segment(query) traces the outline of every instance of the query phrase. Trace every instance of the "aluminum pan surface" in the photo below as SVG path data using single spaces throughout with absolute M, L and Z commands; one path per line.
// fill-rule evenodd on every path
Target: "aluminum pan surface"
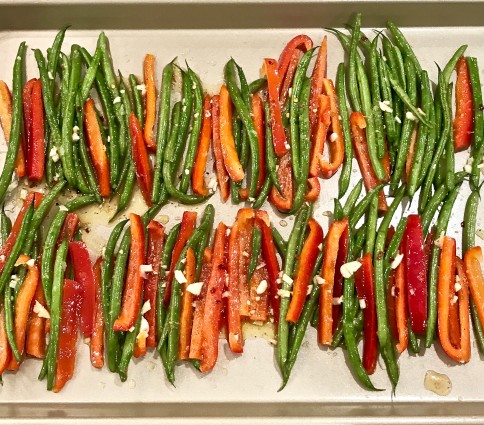
M 328 423 L 354 423 L 358 417 L 375 416 L 370 423 L 387 423 L 389 417 L 415 416 L 407 421 L 431 423 L 425 416 L 446 419 L 446 423 L 458 423 L 464 418 L 478 422 L 484 413 L 484 382 L 481 378 L 484 368 L 474 346 L 472 360 L 467 366 L 457 366 L 447 363 L 441 352 L 431 349 L 422 357 L 411 357 L 404 353 L 400 359 L 401 377 L 396 396 L 392 397 L 384 370 L 379 370 L 374 377 L 375 386 L 388 389 L 378 393 L 370 393 L 361 389 L 354 380 L 341 350 L 334 351 L 317 348 L 314 329 L 308 329 L 307 341 L 302 348 L 290 382 L 283 392 L 277 393 L 280 378 L 276 368 L 272 348 L 265 339 L 251 339 L 246 342 L 244 355 L 236 358 L 229 353 L 225 343 L 221 342 L 220 359 L 215 371 L 203 378 L 186 365 L 177 368 L 177 389 L 167 386 L 160 360 L 148 358 L 130 365 L 128 382 L 121 384 L 118 377 L 105 371 L 94 370 L 89 364 L 87 347 L 81 344 L 74 378 L 59 395 L 46 392 L 44 383 L 36 380 L 40 362 L 29 360 L 16 376 L 6 375 L 0 393 L 0 416 L 5 417 L 51 417 L 64 424 L 64 417 L 183 417 L 176 423 L 206 423 L 194 417 L 237 417 L 240 424 L 247 417 L 282 417 L 307 417 L 327 417 Z M 180 64 L 186 59 L 199 75 L 210 92 L 220 86 L 224 62 L 232 56 L 243 66 L 249 79 L 258 77 L 262 57 L 277 56 L 286 41 L 303 30 L 319 42 L 324 32 L 303 24 L 301 28 L 286 29 L 216 30 L 108 30 L 115 64 L 126 75 L 130 72 L 140 75 L 143 55 L 148 51 L 156 55 L 159 72 L 162 66 L 177 55 Z M 405 30 L 424 68 L 435 71 L 434 60 L 443 65 L 460 44 L 470 44 L 468 54 L 477 56 L 484 65 L 484 53 L 481 46 L 484 28 L 414 28 Z M 11 69 L 19 41 L 26 40 L 29 46 L 47 49 L 55 33 L 51 31 L 0 31 L 0 78 L 11 82 Z M 439 397 L 423 388 L 423 379 L 428 368 L 446 374 L 452 379 L 453 389 L 448 397 Z M 336 193 L 337 181 L 337 177 L 323 183 L 321 196 L 315 214 L 327 230 L 327 219 L 322 212 L 332 209 L 332 200 Z M 463 203 L 469 191 L 465 184 L 458 199 L 448 233 L 460 242 Z M 68 31 L 64 48 L 74 41 L 93 49 L 99 31 L 73 30 Z M 107 224 L 94 220 L 87 242 L 89 247 L 100 252 L 102 241 L 108 234 Z M 344 55 L 336 39 L 329 35 L 329 77 L 334 78 L 336 67 Z M 212 201 L 216 206 L 217 218 L 231 224 L 237 208 L 229 205 L 221 205 L 217 194 Z M 170 204 L 161 211 L 170 217 L 169 228 L 180 219 L 182 210 L 194 208 Z M 33 55 L 28 51 L 28 77 L 37 75 Z M 273 218 L 282 232 L 292 227 L 292 218 L 285 218 L 290 226 L 284 228 L 279 225 L 281 218 L 274 214 Z M 480 204 L 478 228 L 484 228 L 484 206 Z M 460 154 L 456 166 L 461 168 L 467 156 Z M 87 213 L 80 221 L 92 221 L 93 213 Z M 355 161 L 353 183 L 359 178 Z M 142 205 L 132 205 L 134 209 L 143 211 Z M 338 19 L 349 19 L 348 14 Z

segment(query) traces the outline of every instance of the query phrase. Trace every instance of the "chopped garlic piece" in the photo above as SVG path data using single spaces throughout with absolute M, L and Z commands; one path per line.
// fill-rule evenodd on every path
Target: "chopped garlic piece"
M 148 278 L 148 274 L 147 273 L 153 272 L 153 268 L 151 264 L 143 264 L 139 266 L 140 272 L 142 276 L 144 280 Z
M 137 90 L 143 92 L 140 94 L 145 95 L 146 93 L 146 88 L 145 84 L 140 84 L 136 86 L 136 88 Z
M 402 122 L 400 118 L 401 117 L 396 116 L 395 119 L 396 122 L 401 124 Z
M 141 314 L 143 315 L 147 312 L 151 310 L 151 305 L 150 300 L 147 300 L 143 305 L 141 309 Z
M 335 142 L 337 141 L 339 137 L 337 133 L 333 132 L 330 136 L 330 138 L 329 138 L 331 142 Z
M 50 315 L 46 308 L 38 301 L 36 299 L 33 309 L 34 313 L 35 313 L 39 316 L 37 317 L 43 318 L 50 319 Z
M 180 270 L 175 270 L 174 276 L 177 281 L 182 284 L 187 282 L 187 280 L 182 271 Z
M 281 289 L 279 289 L 277 293 L 281 298 L 289 298 L 291 294 L 291 292 L 287 290 Z
M 332 305 L 341 305 L 343 302 L 343 296 L 339 296 L 341 297 L 334 297 L 332 301 Z
M 62 205 L 59 206 L 59 211 L 63 211 L 67 212 L 68 210 L 68 208 L 66 206 Z
M 187 291 L 196 296 L 200 295 L 202 287 L 203 287 L 203 282 L 195 282 L 187 286 Z
M 385 101 L 383 102 L 379 102 L 379 106 L 381 110 L 381 111 L 391 113 L 393 112 L 393 110 Z
M 320 285 L 324 285 L 326 282 L 326 280 L 322 277 L 318 275 L 316 275 L 313 280 L 314 284 Z
M 415 121 L 417 120 L 416 116 L 410 111 L 407 111 L 405 116 L 408 120 Z
M 454 286 L 454 288 L 455 292 L 459 292 L 462 288 L 462 285 L 460 283 L 456 282 Z
M 290 285 L 293 284 L 293 279 L 291 277 L 284 273 L 282 277 L 282 280 L 286 283 Z
M 469 174 L 473 173 L 472 172 L 472 165 L 468 164 L 467 163 L 464 167 L 464 171 Z
M 113 104 L 116 104 L 121 102 L 121 98 L 118 96 L 113 100 Z
M 366 301 L 363 299 L 359 299 L 359 304 L 361 309 L 365 309 L 366 307 Z
M 435 240 L 434 244 L 441 249 L 442 249 L 445 235 L 446 234 L 442 231 L 438 239 L 436 240 Z
M 308 286 L 306 295 L 310 295 L 312 291 L 313 287 L 313 285 L 311 284 L 309 285 Z
M 140 329 L 136 339 L 143 338 L 147 338 L 149 333 L 149 324 L 147 320 L 142 316 L 141 318 Z
M 394 270 L 399 266 L 403 259 L 404 255 L 401 253 L 399 253 L 395 258 L 391 264 L 391 268 Z
M 349 278 L 360 268 L 362 264 L 358 261 L 351 261 L 353 262 L 346 263 L 341 266 L 340 271 L 344 278 Z
M 35 265 L 35 261 L 33 258 L 29 260 L 26 262 L 26 264 L 28 267 L 33 267 Z
M 268 287 L 268 283 L 267 280 L 263 279 L 259 284 L 256 290 L 256 293 L 260 295 L 261 294 L 262 294 L 266 291 Z
M 20 193 L 20 197 L 23 201 L 24 200 L 26 199 L 28 195 L 28 191 L 24 189 L 22 189 Z

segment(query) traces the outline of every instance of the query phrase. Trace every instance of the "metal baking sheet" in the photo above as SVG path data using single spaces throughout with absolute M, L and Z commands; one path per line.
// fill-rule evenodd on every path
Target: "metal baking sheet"
M 122 385 L 117 375 L 90 367 L 87 346 L 80 341 L 75 376 L 60 394 L 49 393 L 37 378 L 40 362 L 28 359 L 16 375 L 6 374 L 0 392 L 0 424 L 56 423 L 111 424 L 151 423 L 182 424 L 298 424 L 302 423 L 383 424 L 484 423 L 484 366 L 474 344 L 471 363 L 462 367 L 447 361 L 440 348 L 427 350 L 424 356 L 411 356 L 405 352 L 400 358 L 401 378 L 394 396 L 384 370 L 380 367 L 373 378 L 376 386 L 387 390 L 375 394 L 361 389 L 352 376 L 343 352 L 317 347 L 315 331 L 311 328 L 303 345 L 289 385 L 278 393 L 280 378 L 274 359 L 274 349 L 265 338 L 251 331 L 242 356 L 233 356 L 221 339 L 219 361 L 213 373 L 203 377 L 185 364 L 177 368 L 176 389 L 166 382 L 159 358 L 152 354 L 130 364 L 128 381 Z M 469 44 L 468 54 L 478 57 L 484 70 L 482 14 L 484 3 L 477 1 L 456 2 L 360 1 L 224 1 L 135 2 L 125 1 L 0 1 L 0 79 L 11 82 L 13 62 L 19 42 L 24 39 L 30 48 L 48 49 L 57 29 L 69 22 L 73 26 L 67 33 L 64 50 L 75 41 L 93 50 L 99 30 L 107 30 L 116 67 L 127 73 L 141 74 L 143 57 L 146 52 L 155 53 L 160 77 L 161 67 L 176 56 L 181 64 L 186 60 L 200 76 L 207 90 L 213 93 L 221 85 L 223 64 L 233 56 L 251 79 L 259 75 L 262 58 L 277 56 L 287 41 L 297 33 L 306 32 L 318 44 L 324 35 L 323 26 L 341 26 L 350 20 L 352 12 L 362 11 L 367 29 L 381 27 L 388 18 L 402 25 L 424 68 L 436 79 L 435 61 L 443 65 L 460 44 Z M 94 255 L 98 254 L 109 232 L 107 208 L 81 212 L 81 222 L 91 231 L 83 236 Z M 453 391 L 446 397 L 437 396 L 423 388 L 424 374 L 430 369 L 447 374 L 452 381 Z M 337 188 L 337 177 L 322 183 L 322 191 L 315 213 L 326 231 L 328 219 L 323 212 L 330 210 Z M 458 199 L 448 233 L 460 242 L 463 207 L 469 188 L 464 184 Z M 337 64 L 343 59 L 343 52 L 336 39 L 329 34 L 329 77 L 334 78 Z M 217 193 L 212 200 L 216 207 L 217 219 L 232 223 L 237 210 L 235 206 L 221 204 Z M 183 210 L 202 210 L 170 203 L 159 213 L 169 216 L 168 228 L 180 221 Z M 293 223 L 293 217 L 284 217 L 272 212 L 272 220 L 286 235 Z M 27 76 L 38 76 L 33 55 L 29 48 Z M 131 210 L 142 212 L 144 207 L 138 195 L 131 205 Z M 484 228 L 484 206 L 481 202 L 477 228 Z M 458 154 L 457 169 L 464 165 L 468 154 Z M 18 200 L 15 190 L 10 197 L 10 207 L 16 208 Z M 353 183 L 360 177 L 354 162 Z M 0 134 L 0 150 L 5 151 L 5 144 Z M 415 203 L 406 207 L 413 212 Z

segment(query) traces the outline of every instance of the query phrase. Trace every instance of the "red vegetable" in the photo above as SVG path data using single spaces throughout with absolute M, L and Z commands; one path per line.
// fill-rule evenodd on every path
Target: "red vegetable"
M 40 80 L 36 79 L 32 86 L 31 97 L 30 121 L 29 122 L 30 128 L 29 132 L 30 138 L 27 145 L 27 174 L 29 179 L 36 182 L 42 180 L 44 173 L 45 156 L 44 121 L 44 111 L 42 95 L 42 85 Z
M 45 308 L 47 308 L 46 302 L 42 285 L 38 284 L 34 297 L 31 304 L 30 315 L 27 326 L 26 345 L 26 353 L 37 358 L 45 358 L 46 340 L 46 319 L 38 316 L 39 315 L 32 310 L 37 301 Z
M 95 263 L 93 268 L 95 287 L 95 297 L 94 320 L 90 344 L 90 354 L 92 367 L 93 366 L 97 368 L 102 368 L 104 364 L 104 320 L 102 304 L 101 283 L 101 267 L 103 258 L 99 257 Z
M 467 62 L 464 56 L 461 56 L 457 64 L 456 70 L 457 72 L 457 78 L 455 86 L 456 108 L 456 115 L 453 123 L 454 131 L 454 148 L 456 152 L 465 150 L 471 145 L 474 128 L 474 110 L 472 90 Z
M 196 260 L 195 255 L 192 248 L 188 248 L 186 256 L 185 271 L 185 275 L 187 282 L 183 284 L 180 320 L 180 332 L 178 344 L 178 358 L 183 360 L 189 358 L 191 338 L 191 334 L 193 319 L 193 305 L 194 295 L 186 289 L 187 287 L 193 283 L 195 278 Z
M 347 259 L 348 248 L 349 242 L 349 231 L 348 226 L 342 233 L 339 241 L 338 252 L 336 261 L 335 266 L 335 272 L 333 290 L 333 298 L 340 298 L 343 294 L 343 277 L 340 270 L 341 266 L 346 263 Z M 332 311 L 333 321 L 333 325 L 332 329 L 334 334 L 336 330 L 341 312 L 342 306 L 338 304 L 333 306 Z
M 205 171 L 209 153 L 210 143 L 212 136 L 212 132 L 211 99 L 209 95 L 206 95 L 204 100 L 203 113 L 203 121 L 193 169 L 192 178 L 192 188 L 194 193 L 205 196 L 209 193 L 204 181 Z
M 156 98 L 155 75 L 155 57 L 151 54 L 146 54 L 144 62 L 144 83 L 146 88 L 145 107 L 144 140 L 148 149 L 152 151 L 156 151 L 156 141 L 153 130 L 155 121 L 156 109 Z
M 64 239 L 65 240 L 72 241 L 77 230 L 79 222 L 79 217 L 74 213 L 68 213 L 64 221 L 57 241 L 56 246 L 58 248 Z
M 261 294 L 257 294 L 257 288 L 264 279 L 267 283 L 268 275 L 267 268 L 260 257 L 259 257 L 257 266 L 253 274 L 249 283 L 249 295 L 250 303 L 249 319 L 254 322 L 266 322 L 268 318 L 268 290 Z
M 238 232 L 239 254 L 238 260 L 239 276 L 238 282 L 239 282 L 240 316 L 247 318 L 250 316 L 250 298 L 248 276 L 248 270 L 250 259 L 252 255 L 252 238 L 254 223 L 254 210 L 250 208 L 241 208 L 237 214 Z
M 290 210 L 293 204 L 294 189 L 292 177 L 292 168 L 291 153 L 287 151 L 281 158 L 279 162 L 279 167 L 277 171 L 277 177 L 282 190 L 282 194 L 273 186 L 270 191 L 269 198 L 270 202 L 278 209 L 284 212 Z
M 427 319 L 427 274 L 424 247 L 424 241 L 421 221 L 419 215 L 411 214 L 408 218 L 402 245 L 404 252 L 405 278 L 407 287 L 408 308 L 412 330 L 417 334 L 422 334 L 425 332 Z
M 214 160 L 214 167 L 216 172 L 218 185 L 220 189 L 220 194 L 223 202 L 226 202 L 230 194 L 229 176 L 225 167 L 222 151 L 220 127 L 220 100 L 218 94 L 212 98 L 212 145 Z
M 481 325 L 484 325 L 484 278 L 482 272 L 480 263 L 483 262 L 482 250 L 479 245 L 468 250 L 465 254 L 464 259 L 465 269 L 468 280 L 472 298 L 476 307 Z
M 315 132 L 317 117 L 318 112 L 314 110 L 318 108 L 318 99 L 322 91 L 323 85 L 323 80 L 326 79 L 327 69 L 327 36 L 324 36 L 318 54 L 311 78 L 311 86 L 309 106 L 309 112 L 311 133 Z
M 140 307 L 143 288 L 143 279 L 141 275 L 140 266 L 144 264 L 145 252 L 145 241 L 142 221 L 140 216 L 132 213 L 130 215 L 130 223 L 131 241 L 127 274 L 123 295 L 121 311 L 119 316 L 115 321 L 113 325 L 113 330 L 118 331 L 128 331 L 135 324 Z
M 398 342 L 396 346 L 397 351 L 401 353 L 407 349 L 409 337 L 408 326 L 408 313 L 407 288 L 405 274 L 405 267 L 404 262 L 401 262 L 395 271 L 395 283 L 390 295 L 394 299 L 395 309 L 395 315 L 397 334 Z
M 331 110 L 330 101 L 329 97 L 324 95 L 320 95 L 317 100 L 317 112 L 315 124 L 315 129 L 311 139 L 312 143 L 311 155 L 309 173 L 311 177 L 318 177 L 320 170 L 320 163 L 324 149 L 324 145 L 331 122 L 331 118 L 330 114 Z
M 307 180 L 309 186 L 309 190 L 306 194 L 305 196 L 305 200 L 309 202 L 314 202 L 318 199 L 320 192 L 321 188 L 318 177 L 312 177 Z

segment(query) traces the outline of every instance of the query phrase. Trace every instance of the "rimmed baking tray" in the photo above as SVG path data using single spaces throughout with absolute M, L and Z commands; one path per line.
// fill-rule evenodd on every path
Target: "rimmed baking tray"
M 447 361 L 439 350 L 430 349 L 422 356 L 412 357 L 405 353 L 400 357 L 401 377 L 395 396 L 391 392 L 384 370 L 379 370 L 374 378 L 377 387 L 386 388 L 383 392 L 372 393 L 362 390 L 352 377 L 343 352 L 321 349 L 317 346 L 314 329 L 309 329 L 290 382 L 285 390 L 277 393 L 280 379 L 274 360 L 273 348 L 266 339 L 253 336 L 246 341 L 244 355 L 236 357 L 229 353 L 225 343 L 221 340 L 219 361 L 213 373 L 203 377 L 187 366 L 177 367 L 177 389 L 167 385 L 159 359 L 155 356 L 131 364 L 127 383 L 121 384 L 117 375 L 93 369 L 89 363 L 87 346 L 81 346 L 74 378 L 59 395 L 45 391 L 45 383 L 36 381 L 40 363 L 29 359 L 16 376 L 6 375 L 0 393 L 0 424 L 56 423 L 111 424 L 151 423 L 186 424 L 251 424 L 322 423 L 341 424 L 412 423 L 416 424 L 447 423 L 484 423 L 484 366 L 474 345 L 472 360 L 467 366 L 456 366 Z M 106 30 L 110 40 L 115 66 L 127 74 L 131 72 L 140 74 L 143 55 L 148 52 L 156 54 L 158 69 L 176 56 L 181 64 L 186 60 L 200 76 L 208 91 L 213 92 L 221 84 L 223 64 L 232 56 L 244 67 L 249 79 L 258 77 L 262 58 L 277 56 L 286 42 L 294 35 L 305 31 L 318 44 L 325 33 L 321 28 L 328 26 L 343 26 L 357 10 L 363 12 L 365 28 L 382 27 L 386 19 L 391 19 L 402 25 L 424 68 L 430 70 L 432 79 L 436 77 L 434 61 L 444 64 L 459 45 L 469 44 L 468 54 L 478 57 L 484 70 L 484 49 L 483 2 L 397 1 L 208 1 L 151 2 L 109 1 L 0 1 L 0 78 L 11 82 L 12 66 L 18 44 L 22 40 L 45 51 L 50 45 L 56 30 L 67 23 L 72 25 L 66 36 L 65 48 L 75 41 L 93 50 L 99 30 Z M 100 251 L 109 228 L 106 224 L 107 212 L 88 212 L 81 213 L 81 221 L 93 230 L 85 238 L 93 253 Z M 423 387 L 424 374 L 430 369 L 447 374 L 454 388 L 448 397 L 439 397 Z M 323 182 L 322 193 L 314 215 L 326 225 L 327 218 L 324 212 L 332 209 L 332 199 L 336 194 L 337 178 Z M 460 242 L 463 205 L 469 191 L 464 183 L 448 232 Z M 343 52 L 335 38 L 329 35 L 329 77 L 334 78 L 336 66 L 343 58 Z M 216 206 L 218 219 L 231 223 L 235 215 L 236 206 L 221 205 L 217 194 L 212 201 Z M 182 210 L 196 209 L 169 203 L 162 212 L 170 217 L 169 228 L 180 219 Z M 271 214 L 276 224 L 285 233 L 292 227 L 293 219 Z M 37 76 L 35 63 L 29 51 L 27 75 Z M 483 229 L 484 207 L 481 203 L 477 227 Z M 131 206 L 131 210 L 144 211 L 138 197 Z M 456 166 L 463 167 L 467 154 L 460 154 Z M 355 165 L 354 182 L 359 177 Z

